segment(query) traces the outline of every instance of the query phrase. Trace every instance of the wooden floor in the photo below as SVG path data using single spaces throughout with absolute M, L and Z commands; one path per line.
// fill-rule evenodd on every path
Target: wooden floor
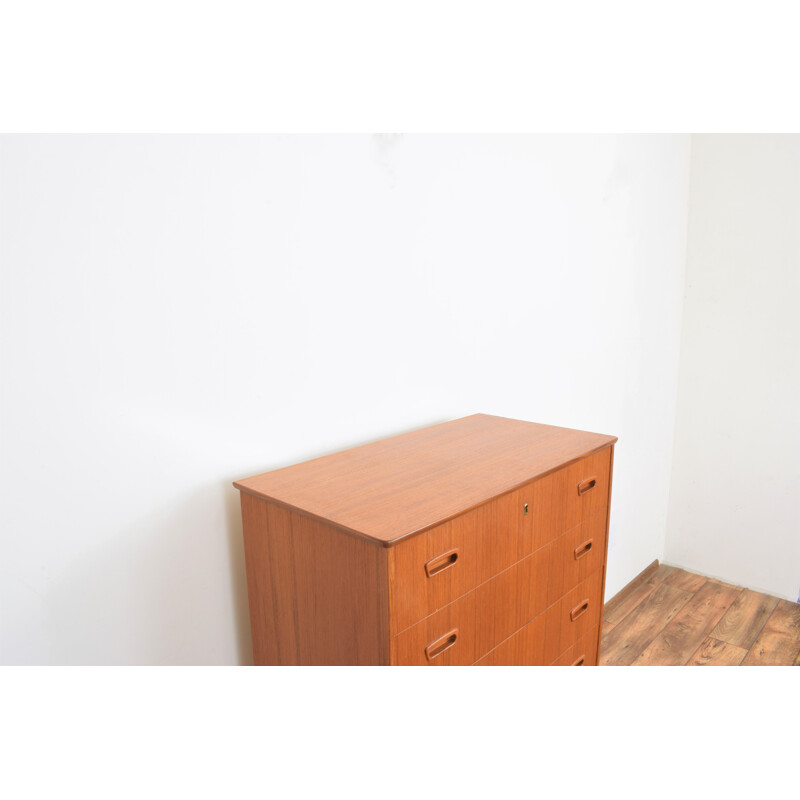
M 655 562 L 605 606 L 600 665 L 800 665 L 800 605 Z

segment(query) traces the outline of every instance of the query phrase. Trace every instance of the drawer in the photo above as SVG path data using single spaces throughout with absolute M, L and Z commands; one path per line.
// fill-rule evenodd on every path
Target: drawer
M 401 632 L 500 573 L 532 552 L 532 541 L 520 541 L 520 518 L 524 508 L 515 509 L 508 503 L 496 499 L 396 546 L 389 551 L 393 633 Z
M 603 509 L 575 528 L 559 536 L 543 548 L 549 553 L 548 560 L 549 567 L 539 580 L 544 583 L 545 606 L 549 606 L 604 565 L 605 561 L 607 526 L 607 510 Z
M 534 617 L 546 607 L 546 575 L 550 553 L 548 548 L 542 548 L 456 600 L 395 636 L 392 641 L 392 661 L 398 664 L 455 664 L 468 665 Z
M 393 638 L 392 643 L 392 659 L 395 664 L 470 665 L 547 609 L 547 573 L 550 566 L 551 548 L 545 547 Z M 549 663 L 590 627 L 586 622 L 596 616 L 602 575 L 602 568 L 554 605 L 557 610 L 563 605 L 567 617 L 574 610 L 574 621 L 568 620 L 563 633 L 553 622 L 547 630 L 554 647 Z M 579 599 L 571 600 L 574 594 L 583 594 Z M 589 603 L 584 609 L 579 607 L 584 601 Z M 554 612 L 556 620 L 560 618 L 558 610 Z M 562 639 L 566 643 L 559 649 Z
M 399 633 L 455 600 L 568 531 L 574 531 L 575 538 L 584 537 L 563 553 L 563 572 L 558 570 L 549 577 L 554 589 L 546 593 L 550 603 L 589 574 L 603 560 L 605 545 L 605 512 L 607 503 L 610 450 L 606 449 L 451 520 L 392 548 L 389 554 L 391 586 L 392 632 Z M 592 538 L 591 547 L 578 559 L 573 558 L 572 549 Z M 581 527 L 589 523 L 590 530 L 582 534 Z
M 601 626 L 597 625 L 563 653 L 553 664 L 553 666 L 595 666 L 597 662 L 597 654 L 598 638 L 600 627 Z
M 512 522 L 503 524 L 502 508 L 491 503 L 397 547 L 394 554 L 390 553 L 394 632 L 399 633 L 457 599 L 530 554 L 531 538 L 526 542 Z M 536 581 L 533 594 L 533 616 L 553 603 L 604 563 L 606 543 L 607 511 L 603 509 L 578 526 L 553 540 L 536 552 L 536 561 L 528 567 Z
M 603 572 L 602 568 L 594 573 L 535 619 L 519 630 L 481 658 L 476 664 L 483 665 L 526 665 L 539 666 L 551 664 L 595 628 L 599 626 L 602 603 L 601 593 Z
M 609 494 L 609 480 L 611 449 L 606 448 L 594 454 L 573 463 L 511 493 L 508 500 L 512 505 L 529 504 L 530 512 L 522 517 L 520 537 L 524 541 L 531 540 L 531 549 L 537 549 L 561 534 L 574 528 L 607 507 Z

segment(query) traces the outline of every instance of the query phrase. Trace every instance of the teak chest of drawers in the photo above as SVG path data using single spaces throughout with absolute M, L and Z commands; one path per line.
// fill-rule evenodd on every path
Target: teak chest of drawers
M 504 665 L 596 665 L 603 598 L 614 437 L 479 414 L 395 437 L 236 482 L 241 494 L 247 580 L 255 664 Z

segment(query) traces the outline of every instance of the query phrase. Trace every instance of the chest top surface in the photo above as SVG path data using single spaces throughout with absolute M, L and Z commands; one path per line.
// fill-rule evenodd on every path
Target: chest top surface
M 237 489 L 326 521 L 358 535 L 387 546 L 425 530 L 579 458 L 615 443 L 617 437 L 481 414 L 475 414 L 234 482 Z

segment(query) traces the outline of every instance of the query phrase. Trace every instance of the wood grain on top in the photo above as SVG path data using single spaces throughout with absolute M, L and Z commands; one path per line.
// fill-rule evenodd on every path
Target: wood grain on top
M 342 528 L 387 546 L 442 522 L 581 457 L 615 443 L 616 437 L 486 415 L 478 414 L 376 442 L 235 482 L 238 489 L 327 521 Z

